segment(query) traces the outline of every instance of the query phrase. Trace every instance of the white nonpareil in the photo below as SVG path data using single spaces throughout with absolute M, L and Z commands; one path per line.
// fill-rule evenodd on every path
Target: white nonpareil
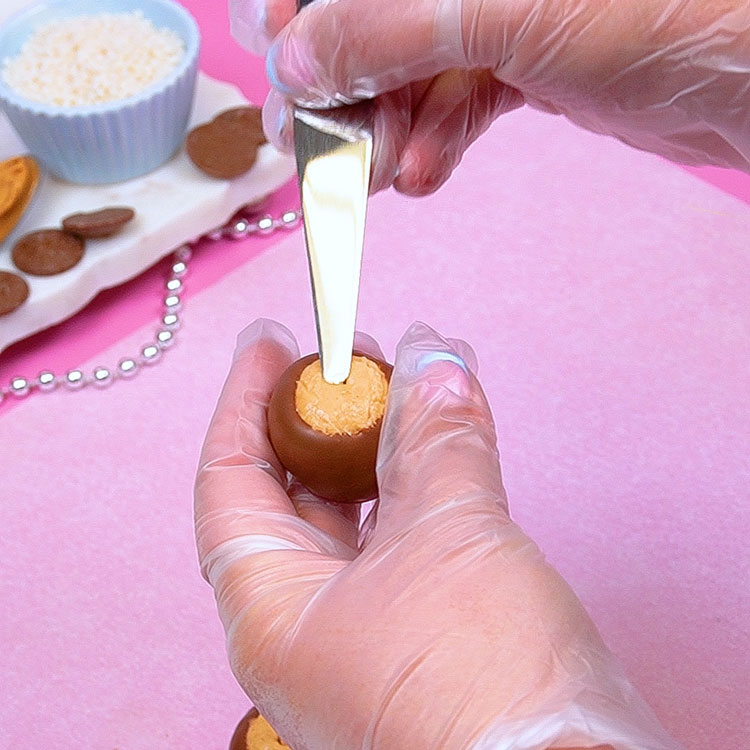
M 167 28 L 158 29 L 139 11 L 127 13 L 107 13 L 77 16 L 52 22 L 39 27 L 28 39 L 17 56 L 3 61 L 3 79 L 7 85 L 31 100 L 54 106 L 69 107 L 97 104 L 125 99 L 138 93 L 176 68 L 185 53 L 185 46 L 179 35 Z

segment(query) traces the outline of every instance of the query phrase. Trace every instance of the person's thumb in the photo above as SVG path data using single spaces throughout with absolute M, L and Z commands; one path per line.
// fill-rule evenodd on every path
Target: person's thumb
M 299 13 L 282 31 L 269 51 L 267 65 L 270 82 L 285 96 L 304 106 L 322 108 L 351 103 L 395 90 L 415 81 L 430 78 L 453 67 L 472 67 L 466 56 L 463 40 L 463 16 L 469 3 L 465 0 L 413 0 L 391 9 L 371 0 L 317 0 Z
M 473 364 L 473 353 L 467 345 L 446 339 L 424 324 L 416 323 L 407 332 L 398 346 L 379 449 L 377 466 L 380 503 L 378 510 L 376 535 L 398 533 L 433 515 L 456 511 L 459 516 L 488 513 L 507 522 L 507 501 L 502 483 L 494 425 L 489 406 L 478 380 L 467 362 Z

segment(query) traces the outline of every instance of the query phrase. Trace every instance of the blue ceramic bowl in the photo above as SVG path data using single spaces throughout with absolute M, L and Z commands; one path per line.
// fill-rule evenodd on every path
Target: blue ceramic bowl
M 0 78 L 0 105 L 30 151 L 44 167 L 56 176 L 75 183 L 94 184 L 121 182 L 150 172 L 170 158 L 182 145 L 189 120 L 196 83 L 200 37 L 196 21 L 182 6 L 172 0 L 51 0 L 27 8 L 6 21 L 0 29 L 0 61 L 18 55 L 23 44 L 36 28 L 53 20 L 78 16 L 139 11 L 158 28 L 169 28 L 179 35 L 185 43 L 185 54 L 178 66 L 167 75 L 139 93 L 126 99 L 101 104 L 72 107 L 51 106 L 29 100 L 12 89 Z

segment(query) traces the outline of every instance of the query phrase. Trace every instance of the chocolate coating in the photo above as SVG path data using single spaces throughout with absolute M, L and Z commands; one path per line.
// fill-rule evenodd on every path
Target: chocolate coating
M 243 717 L 237 726 L 231 738 L 229 750 L 267 750 L 271 747 L 289 748 L 278 736 L 273 728 L 260 715 L 257 709 L 253 707 Z M 253 735 L 248 739 L 248 731 L 253 731 Z M 250 726 L 256 721 L 260 723 L 254 727 Z
M 368 501 L 377 495 L 377 484 L 375 468 L 382 418 L 376 424 L 353 435 L 340 434 L 328 435 L 314 429 L 299 416 L 296 407 L 296 386 L 302 372 L 308 365 L 318 359 L 318 354 L 311 354 L 296 361 L 282 374 L 272 395 L 268 409 L 268 425 L 271 444 L 284 467 L 301 483 L 320 497 L 337 502 L 355 503 Z M 392 370 L 390 365 L 362 352 L 354 352 L 375 362 L 389 381 Z
M 258 710 L 253 707 L 246 713 L 240 721 L 235 730 L 230 741 L 229 750 L 248 750 L 246 739 L 250 721 L 259 716 Z

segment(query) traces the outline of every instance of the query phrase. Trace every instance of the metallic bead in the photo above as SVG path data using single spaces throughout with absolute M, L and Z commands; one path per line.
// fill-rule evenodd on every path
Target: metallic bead
M 187 270 L 187 266 L 184 261 L 178 260 L 172 264 L 171 269 L 171 273 L 173 277 L 177 278 L 181 278 L 186 274 Z
M 266 214 L 258 220 L 257 225 L 258 231 L 262 234 L 268 234 L 274 231 L 274 222 L 271 216 Z
M 299 224 L 300 216 L 297 211 L 286 211 L 281 217 L 281 221 L 284 228 L 290 229 L 295 227 Z
M 216 241 L 221 240 L 224 236 L 224 230 L 220 228 L 209 232 L 206 236 L 212 241 Z
M 232 225 L 229 231 L 229 236 L 233 239 L 241 239 L 247 236 L 248 232 L 248 229 L 250 225 L 248 221 L 244 219 L 239 219 Z
M 161 352 L 160 348 L 155 344 L 147 344 L 142 347 L 141 354 L 142 362 L 146 364 L 151 364 L 156 362 L 160 358 Z
M 182 281 L 177 278 L 170 278 L 166 283 L 166 289 L 171 292 L 178 292 L 182 289 L 183 285 Z
M 174 335 L 172 331 L 167 329 L 163 329 L 158 331 L 156 337 L 158 346 L 162 349 L 169 348 L 174 342 Z
M 174 254 L 176 260 L 181 261 L 185 263 L 189 262 L 192 257 L 193 252 L 191 248 L 187 245 L 183 245 L 176 250 Z
M 79 369 L 70 369 L 65 375 L 65 381 L 64 379 L 65 386 L 71 390 L 77 390 L 84 386 L 86 382 L 85 380 L 84 373 Z
M 29 393 L 31 386 L 27 378 L 19 376 L 15 376 L 11 381 L 9 391 L 10 393 L 19 398 L 27 396 Z
M 164 299 L 164 305 L 168 312 L 174 312 L 178 311 L 181 307 L 181 300 L 179 295 L 173 294 L 168 294 Z
M 163 316 L 161 321 L 164 327 L 170 331 L 174 331 L 179 329 L 181 322 L 179 318 L 174 312 L 169 312 Z
M 94 369 L 93 374 L 93 383 L 100 387 L 104 387 L 110 384 L 113 379 L 113 374 L 108 368 L 100 366 Z
M 124 358 L 119 361 L 117 366 L 119 375 L 124 378 L 128 378 L 134 376 L 136 373 L 138 368 L 138 364 L 136 360 L 132 358 Z
M 40 391 L 47 392 L 55 389 L 58 384 L 58 381 L 54 374 L 50 371 L 45 370 L 39 373 L 36 379 L 36 385 Z

